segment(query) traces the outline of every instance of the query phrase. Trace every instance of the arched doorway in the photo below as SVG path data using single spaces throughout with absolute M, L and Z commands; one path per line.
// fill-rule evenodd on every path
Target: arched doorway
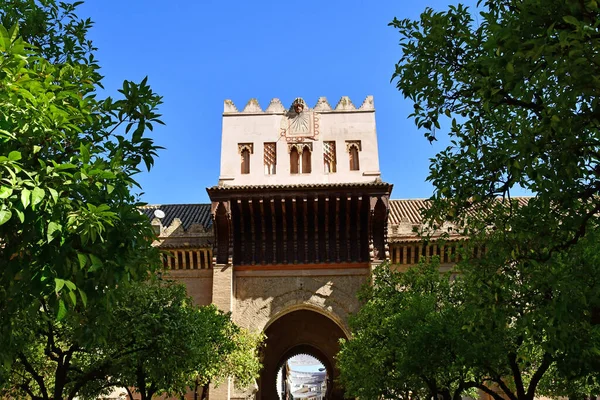
M 328 373 L 326 399 L 331 400 L 340 400 L 344 399 L 343 391 L 336 383 L 339 373 L 335 367 L 334 357 L 339 350 L 339 338 L 348 338 L 342 329 L 331 319 L 315 311 L 303 309 L 285 314 L 270 324 L 265 331 L 267 338 L 265 342 L 263 364 L 259 385 L 258 399 L 265 400 L 279 400 L 276 381 L 277 373 L 286 360 L 295 355 L 302 354 L 307 354 L 319 360 L 325 367 Z

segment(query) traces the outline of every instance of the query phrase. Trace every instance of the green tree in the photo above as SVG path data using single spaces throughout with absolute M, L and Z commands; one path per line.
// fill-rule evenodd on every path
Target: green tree
M 597 1 L 539 0 L 487 0 L 477 3 L 481 8 L 476 20 L 471 10 L 461 5 L 451 6 L 441 13 L 427 8 L 418 20 L 394 19 L 391 25 L 399 30 L 402 53 L 393 77 L 401 93 L 414 103 L 413 119 L 429 140 L 435 140 L 445 117 L 451 118 L 448 133 L 452 143 L 432 159 L 428 179 L 435 185 L 431 208 L 426 214 L 435 226 L 446 220 L 458 223 L 459 229 L 471 235 L 492 224 L 502 229 L 507 218 L 521 219 L 521 224 L 509 223 L 516 235 L 528 235 L 526 246 L 515 246 L 516 256 L 548 259 L 552 252 L 561 250 L 577 242 L 590 226 L 596 226 L 600 208 L 600 198 L 597 194 L 600 187 L 600 106 L 599 102 L 600 84 L 600 14 Z M 536 195 L 516 214 L 503 212 L 504 208 L 495 209 L 497 196 L 509 198 L 514 187 L 523 187 Z M 465 212 L 475 207 L 490 211 L 478 214 Z
M 439 274 L 439 263 L 437 259 L 431 264 L 422 263 L 402 274 L 385 264 L 374 271 L 373 285 L 363 288 L 360 297 L 364 303 L 359 312 L 349 320 L 354 335 L 347 341 L 342 341 L 341 350 L 337 357 L 341 380 L 348 394 L 363 399 L 418 399 L 441 398 L 446 400 L 457 399 L 476 388 L 489 391 L 484 378 L 476 375 L 475 370 L 465 363 L 465 355 L 470 352 L 474 344 L 473 335 L 463 330 L 463 324 L 469 320 L 466 316 L 457 292 L 457 286 L 451 284 L 449 273 Z
M 261 366 L 258 360 L 258 346 L 262 340 L 261 335 L 253 335 L 235 325 L 228 314 L 221 312 L 213 305 L 202 307 L 195 306 L 191 298 L 187 297 L 184 285 L 157 281 L 150 284 L 137 284 L 130 290 L 123 291 L 113 312 L 111 333 L 106 342 L 106 351 L 113 349 L 125 349 L 135 347 L 143 349 L 131 353 L 115 364 L 112 370 L 110 384 L 136 388 L 143 400 L 149 400 L 159 394 L 182 395 L 191 387 L 197 391 L 200 386 L 206 389 L 211 381 L 219 382 L 228 376 L 233 376 L 242 385 L 248 384 L 257 377 Z
M 493 384 L 509 399 L 531 399 L 537 394 L 580 396 L 597 393 L 599 302 L 597 261 L 600 207 L 599 124 L 600 28 L 598 3 L 594 1 L 480 0 L 477 19 L 464 5 L 451 6 L 441 13 L 427 8 L 417 21 L 395 19 L 390 25 L 400 30 L 402 54 L 393 76 L 401 93 L 415 104 L 411 117 L 431 142 L 446 125 L 451 144 L 431 159 L 429 178 L 435 190 L 425 214 L 428 233 L 447 229 L 470 237 L 470 251 L 476 246 L 487 249 L 481 258 L 471 258 L 469 250 L 456 270 L 459 275 L 450 294 L 459 296 L 461 329 L 473 338 L 471 350 L 462 348 L 456 364 L 438 365 L 438 372 L 451 375 L 456 365 L 462 365 L 479 381 Z M 534 195 L 526 201 L 510 199 L 515 187 L 525 188 Z M 400 313 L 404 319 L 405 309 L 389 309 L 389 315 Z M 397 390 L 407 390 L 405 378 Z M 416 329 L 410 333 L 417 338 L 422 334 Z
M 140 203 L 132 190 L 137 184 L 134 178 L 142 166 L 151 167 L 158 148 L 145 133 L 156 124 L 162 124 L 156 110 L 161 101 L 144 80 L 140 83 L 124 82 L 118 100 L 99 98 L 97 91 L 101 86 L 101 78 L 92 43 L 86 37 L 92 22 L 76 17 L 75 10 L 80 1 L 73 4 L 53 1 L 16 0 L 2 2 L 0 9 L 0 250 L 0 363 L 4 377 L 11 360 L 21 349 L 14 333 L 27 312 L 32 319 L 46 320 L 49 313 L 61 319 L 65 317 L 69 308 L 76 312 L 88 303 L 111 300 L 106 297 L 112 287 L 126 285 L 130 280 L 145 279 L 148 271 L 158 266 L 158 251 L 151 246 L 153 235 L 149 222 L 137 209 Z
M 544 263 L 530 260 L 502 265 L 506 250 L 502 239 L 495 241 L 492 233 L 487 243 L 499 245 L 490 247 L 485 258 L 473 259 L 467 258 L 456 267 L 454 279 L 449 280 L 449 274 L 440 274 L 437 262 L 416 267 L 402 273 L 385 266 L 375 271 L 373 287 L 366 289 L 365 304 L 351 322 L 354 336 L 343 344 L 338 359 L 342 381 L 349 394 L 365 399 L 439 396 L 445 399 L 459 399 L 473 389 L 482 390 L 495 399 L 530 400 L 540 396 L 580 398 L 600 394 L 597 377 L 600 370 L 600 317 L 600 271 L 599 238 L 594 232 L 588 234 L 567 251 L 556 253 Z
M 218 382 L 228 376 L 234 376 L 241 385 L 247 385 L 257 377 L 260 367 L 257 355 L 257 348 L 262 338 L 244 331 L 232 322 L 229 315 L 219 311 L 213 306 L 197 307 L 187 295 L 183 285 L 159 280 L 150 280 L 114 289 L 112 304 L 98 302 L 79 313 L 69 313 L 60 321 L 48 313 L 45 319 L 24 318 L 16 338 L 28 344 L 17 356 L 13 366 L 10 385 L 6 391 L 20 397 L 26 395 L 33 399 L 48 400 L 53 399 L 94 398 L 116 387 L 135 388 L 145 400 L 161 394 L 182 395 L 192 386 L 197 390 L 212 381 Z

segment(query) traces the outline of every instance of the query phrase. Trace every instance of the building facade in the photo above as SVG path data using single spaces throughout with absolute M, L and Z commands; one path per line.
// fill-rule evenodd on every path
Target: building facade
M 427 205 L 424 200 L 390 200 L 392 185 L 382 180 L 379 164 L 373 96 L 368 96 L 357 108 L 348 97 L 342 97 L 334 108 L 323 97 L 311 108 L 299 97 L 288 108 L 275 98 L 264 111 L 254 98 L 241 111 L 228 99 L 224 104 L 220 175 L 216 185 L 207 189 L 211 204 L 177 204 L 148 206 L 143 209 L 160 236 L 156 244 L 167 251 L 163 260 L 170 276 L 186 284 L 190 294 L 199 305 L 214 303 L 223 310 L 231 313 L 235 322 L 248 329 L 264 332 L 267 337 L 262 356 L 264 368 L 256 388 L 238 392 L 230 382 L 210 390 L 209 399 L 258 398 L 272 400 L 279 399 L 276 381 L 277 372 L 292 355 L 305 354 L 315 357 L 326 367 L 326 399 L 344 399 L 342 389 L 336 385 L 338 372 L 335 368 L 334 356 L 339 349 L 339 338 L 349 338 L 348 316 L 360 308 L 355 294 L 368 280 L 372 269 L 387 259 L 401 269 L 416 264 L 421 257 L 441 256 L 442 265 L 449 266 L 453 263 L 461 238 L 445 242 L 445 246 L 434 244 L 423 245 L 414 230 L 421 228 L 421 209 Z

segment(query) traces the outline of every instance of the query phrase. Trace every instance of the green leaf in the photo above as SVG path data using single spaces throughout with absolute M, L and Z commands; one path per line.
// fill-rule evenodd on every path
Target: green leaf
M 19 27 L 18 23 L 16 23 L 10 28 L 9 32 L 9 36 L 12 43 L 13 42 L 17 39 L 19 32 Z
M 14 210 L 18 217 L 21 223 L 23 223 L 25 221 L 25 217 L 24 212 L 23 212 L 20 210 L 15 208 Z
M 41 146 L 37 145 L 34 145 L 33 148 L 33 154 L 36 154 L 41 150 Z
M 2 45 L 2 49 L 6 50 L 9 49 L 11 41 L 8 32 L 4 26 L 0 24 L 0 45 Z
M 23 205 L 24 209 L 26 209 L 30 203 L 31 192 L 29 189 L 23 188 L 21 194 L 21 201 Z
M 67 310 L 63 300 L 61 299 L 60 298 L 57 314 L 57 320 L 63 320 L 67 313 Z
M 55 278 L 55 292 L 58 293 L 61 291 L 65 284 L 65 282 L 64 280 L 59 278 Z
M 71 291 L 67 293 L 69 294 L 68 295 L 70 299 L 74 306 L 75 304 L 76 306 L 76 296 L 75 292 Z
M 82 161 L 84 164 L 88 164 L 90 161 L 90 155 L 88 147 L 83 143 L 81 143 L 80 147 L 80 151 L 82 159 Z
M 69 280 L 65 280 L 65 286 L 72 291 L 76 289 L 76 285 L 72 282 Z
M 31 199 L 32 203 L 32 207 L 34 207 L 42 201 L 45 195 L 45 190 L 39 187 L 35 187 L 32 192 Z
M 82 268 L 82 269 L 86 266 L 88 258 L 87 257 L 84 253 L 79 253 L 78 251 L 77 255 L 79 262 L 80 268 Z
M 53 221 L 52 221 L 48 224 L 47 235 L 47 240 L 49 244 L 55 237 L 57 232 L 59 233 L 62 232 L 62 225 Z
M 78 289 L 79 293 L 82 300 L 84 306 L 87 306 L 87 296 L 84 291 L 79 288 Z
M 579 20 L 573 16 L 569 15 L 568 16 L 564 16 L 563 19 L 566 22 L 572 25 L 577 26 L 579 25 Z
M 20 152 L 18 151 L 11 151 L 8 156 L 8 159 L 11 161 L 17 161 L 21 159 L 22 157 Z
M 54 203 L 56 204 L 58 201 L 58 193 L 55 189 L 51 188 L 48 188 L 48 190 L 52 198 Z
M 101 268 L 103 264 L 101 260 L 96 256 L 92 254 L 89 254 L 92 264 L 90 268 L 88 270 L 89 272 L 93 272 Z
M 12 213 L 10 210 L 6 209 L 4 210 L 0 210 L 0 225 L 2 225 L 11 219 Z
M 5 186 L 0 186 L 0 199 L 7 198 L 11 196 L 13 192 L 13 190 L 11 187 Z

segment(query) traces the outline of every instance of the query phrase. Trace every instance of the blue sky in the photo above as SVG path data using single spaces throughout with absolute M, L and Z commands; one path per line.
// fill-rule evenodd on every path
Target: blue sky
M 104 85 L 109 94 L 115 94 L 124 79 L 138 81 L 148 74 L 152 88 L 165 97 L 161 110 L 166 126 L 154 130 L 153 136 L 158 144 L 164 146 L 151 172 L 140 174 L 139 180 L 144 190 L 143 201 L 154 204 L 209 202 L 205 188 L 218 183 L 221 119 L 224 99 L 232 99 L 239 109 L 251 98 L 256 98 L 264 109 L 272 97 L 279 97 L 286 106 L 296 97 L 302 97 L 312 107 L 320 96 L 326 96 L 334 106 L 342 95 L 349 96 L 358 107 L 367 95 L 374 95 L 382 178 L 394 185 L 392 198 L 422 198 L 431 196 L 432 186 L 425 182 L 431 157 L 444 146 L 443 140 L 430 145 L 407 117 L 413 107 L 389 81 L 395 64 L 400 57 L 399 34 L 387 24 L 394 18 L 417 18 L 426 6 L 442 10 L 452 1 L 373 1 L 350 0 L 306 1 L 130 0 L 88 0 L 79 10 L 80 17 L 91 17 L 96 24 L 90 35 L 99 50 L 97 54 L 105 76 Z

